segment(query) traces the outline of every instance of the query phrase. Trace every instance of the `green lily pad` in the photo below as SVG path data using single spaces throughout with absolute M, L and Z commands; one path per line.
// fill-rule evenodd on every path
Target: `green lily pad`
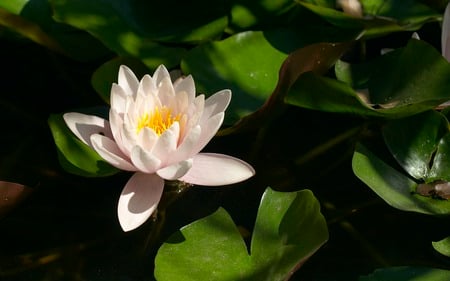
M 261 26 L 261 25 L 270 23 L 273 24 L 275 20 L 278 24 L 281 20 L 280 16 L 291 10 L 295 5 L 292 0 L 269 1 L 237 0 L 232 3 L 230 20 L 230 25 L 233 30 L 235 29 L 240 30 L 248 29 L 253 26 L 257 25 Z
M 430 181 L 425 179 L 429 176 L 430 168 L 439 142 L 444 135 L 449 132 L 448 127 L 448 123 L 445 117 L 441 114 L 435 111 L 428 111 L 423 113 L 400 119 L 390 121 L 383 127 L 382 131 L 385 142 L 394 157 L 405 170 L 407 172 L 416 179 L 424 179 L 428 182 Z M 442 171 L 442 166 L 447 163 L 449 158 L 442 158 L 442 153 L 436 156 L 442 164 L 438 165 Z
M 394 0 L 385 1 L 377 0 L 361 0 L 363 16 L 362 18 L 349 15 L 341 11 L 336 9 L 327 2 L 321 3 L 308 3 L 311 1 L 298 1 L 299 4 L 317 14 L 333 25 L 343 28 L 363 28 L 365 31 L 364 36 L 369 38 L 399 31 L 412 30 L 417 30 L 424 24 L 431 21 L 437 21 L 441 19 L 442 15 L 429 7 L 415 0 L 411 0 L 399 2 Z
M 111 52 L 104 47 L 101 43 L 86 32 L 61 23 L 56 22 L 52 17 L 52 8 L 49 1 L 12 0 L 10 1 L 0 1 L 0 25 L 3 25 L 27 38 L 56 52 L 81 61 L 86 61 L 103 57 Z
M 373 72 L 377 69 L 384 69 L 385 65 L 390 61 L 396 59 L 399 55 L 402 49 L 396 49 L 370 60 L 359 63 L 350 63 L 342 60 L 338 60 L 335 65 L 335 73 L 337 80 L 342 81 L 348 84 L 355 89 L 369 89 L 369 82 Z
M 16 15 L 19 15 L 20 13 L 29 2 L 32 2 L 29 0 L 12 0 L 8 1 L 3 1 L 0 3 L 0 7 Z
M 390 205 L 400 210 L 417 212 L 426 214 L 443 215 L 450 215 L 450 200 L 443 200 L 419 195 L 416 191 L 418 184 L 407 175 L 397 170 L 379 158 L 364 146 L 362 144 L 358 144 L 355 150 L 352 161 L 352 168 L 355 175 L 375 192 L 379 196 Z
M 251 242 L 250 253 L 236 226 L 226 211 L 221 208 L 211 215 L 184 227 L 178 232 L 173 235 L 160 247 L 155 260 L 155 276 L 158 281 L 169 280 L 173 281 L 180 280 L 261 280 L 286 280 L 295 270 L 327 241 L 328 237 L 326 222 L 320 212 L 318 202 L 309 189 L 296 192 L 277 192 L 267 187 L 261 201 Z
M 127 1 L 121 0 L 95 1 L 83 0 L 79 1 L 61 0 L 54 0 L 53 4 L 56 10 L 56 17 L 60 20 L 64 20 L 75 25 L 84 27 L 91 32 L 95 32 L 98 37 L 105 32 L 104 39 L 113 40 L 120 40 L 131 34 L 125 34 L 125 32 L 134 33 L 140 37 L 150 41 L 180 43 L 197 43 L 220 37 L 228 23 L 227 14 L 228 10 L 225 2 L 218 1 L 213 5 L 205 0 L 199 0 L 184 2 L 174 0 L 153 2 L 141 1 Z M 113 38 L 114 33 L 117 38 Z
M 161 64 L 171 67 L 178 64 L 185 52 L 185 48 L 166 46 L 156 42 L 142 31 L 141 27 L 134 17 L 134 10 L 139 9 L 132 4 L 138 2 L 120 1 L 81 1 L 53 0 L 54 18 L 58 21 L 88 32 L 94 36 L 112 51 L 121 56 L 138 58 L 144 62 L 149 68 L 155 68 Z
M 318 75 L 312 72 L 307 72 L 299 77 L 292 86 L 287 93 L 285 100 L 286 103 L 297 106 L 327 112 L 348 113 L 369 116 L 383 116 L 390 113 L 384 113 L 374 109 L 364 103 L 358 93 L 347 84 L 338 80 Z
M 407 173 L 419 180 L 429 183 L 439 180 L 450 181 L 450 133 L 448 121 L 444 115 L 435 111 L 429 111 L 405 118 L 390 121 L 384 126 L 382 131 L 385 142 L 394 157 Z
M 275 48 L 268 40 L 263 32 L 248 31 L 239 33 L 224 40 L 201 45 L 191 50 L 183 60 L 181 66 L 183 73 L 192 74 L 195 79 L 198 91 L 210 95 L 219 90 L 227 88 L 232 90 L 233 96 L 226 116 L 226 123 L 233 123 L 242 117 L 251 113 L 261 106 L 270 95 L 276 86 L 278 75 L 278 71 L 283 61 L 287 57 L 287 53 Z M 291 49 L 295 48 L 295 39 L 280 31 L 279 37 L 286 35 L 285 40 L 293 41 L 285 44 L 291 44 Z
M 356 66 L 349 70 L 352 66 L 340 64 L 338 69 L 334 68 L 338 78 L 321 77 L 316 74 L 306 73 L 298 78 L 287 94 L 286 102 L 294 105 L 323 111 L 356 114 L 368 116 L 391 118 L 398 118 L 416 114 L 433 108 L 450 99 L 450 84 L 447 79 L 450 75 L 450 65 L 434 47 L 420 40 L 411 39 L 406 47 L 398 49 L 379 58 L 379 60 Z M 369 87 L 366 89 L 360 89 L 365 86 Z M 352 73 L 358 73 L 355 77 Z M 357 91 L 353 87 L 359 88 Z
M 317 35 L 313 38 L 305 36 L 289 29 L 281 29 L 266 31 L 249 31 L 236 34 L 224 40 L 201 45 L 191 50 L 183 60 L 181 66 L 183 72 L 194 76 L 198 90 L 208 95 L 225 88 L 232 89 L 233 97 L 227 113 L 225 124 L 231 124 L 256 111 L 262 106 L 275 90 L 279 81 L 292 78 L 279 77 L 280 69 L 290 53 L 302 47 L 320 39 Z M 305 51 L 320 62 L 325 65 L 329 55 L 326 51 L 330 50 L 324 46 L 316 46 L 318 49 L 305 47 Z M 311 66 L 312 58 L 307 61 L 300 62 L 295 66 L 300 70 L 317 67 L 316 60 Z M 343 48 L 336 47 L 341 54 Z M 345 37 L 348 39 L 349 33 Z M 321 34 L 325 36 L 326 32 Z
M 119 170 L 112 166 L 101 158 L 94 150 L 79 140 L 70 130 L 65 123 L 61 114 L 51 114 L 48 121 L 57 149 L 59 162 L 66 171 L 73 174 L 88 177 L 94 177 L 109 176 L 117 173 Z
M 369 84 L 370 99 L 372 103 L 381 105 L 385 107 L 395 107 L 406 106 L 417 103 L 431 103 L 437 105 L 450 99 L 450 83 L 447 81 L 450 76 L 450 65 L 440 52 L 430 45 L 422 40 L 410 39 L 408 43 L 405 47 L 400 49 L 396 56 L 391 56 L 393 59 L 387 60 L 373 72 Z
M 435 180 L 441 180 L 450 181 L 450 134 L 447 130 L 447 132 L 439 141 L 437 145 L 437 149 L 435 154 L 433 163 L 429 173 L 427 177 L 428 182 Z
M 450 257 L 450 236 L 436 242 L 432 242 L 432 245 L 434 249 L 443 255 Z
M 418 267 L 400 266 L 398 267 L 392 267 L 380 269 L 375 270 L 373 273 L 367 276 L 360 277 L 358 280 L 361 281 L 420 281 L 445 281 L 450 280 L 450 271 L 442 269 L 434 268 L 422 267 Z

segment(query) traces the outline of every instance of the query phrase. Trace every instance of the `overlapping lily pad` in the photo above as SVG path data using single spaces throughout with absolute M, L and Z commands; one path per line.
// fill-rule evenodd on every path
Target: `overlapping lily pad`
M 415 30 L 419 28 L 424 24 L 431 21 L 436 21 L 441 18 L 441 14 L 427 6 L 423 4 L 419 1 L 411 0 L 399 2 L 394 0 L 384 1 L 362 0 L 361 3 L 363 17 L 357 17 L 343 13 L 343 11 L 336 9 L 334 5 L 335 1 L 331 3 L 326 1 L 298 1 L 299 4 L 319 15 L 327 21 L 334 25 L 344 28 L 352 28 L 359 27 L 365 30 L 364 37 L 371 37 L 378 36 L 393 32 L 409 30 Z
M 373 153 L 363 145 L 359 144 L 355 150 L 352 161 L 352 168 L 355 175 L 369 187 L 379 196 L 390 205 L 400 210 L 416 212 L 427 214 L 440 215 L 450 215 L 450 201 L 434 198 L 431 196 L 425 196 L 417 193 L 417 188 L 420 183 L 411 179 L 404 171 L 400 171 L 388 164 Z
M 82 61 L 86 61 L 100 58 L 111 53 L 106 47 L 85 31 L 68 25 L 56 22 L 53 17 L 51 4 L 47 1 L 11 0 L 6 1 L 0 1 L 0 25 L 5 26 L 23 36 L 53 51 Z
M 354 70 L 349 66 L 339 68 L 337 77 L 345 82 L 332 78 L 309 73 L 302 75 L 293 85 L 287 95 L 286 101 L 294 105 L 323 111 L 347 113 L 369 116 L 392 118 L 397 118 L 416 114 L 433 108 L 445 101 L 450 99 L 450 84 L 447 79 L 450 75 L 450 65 L 435 48 L 423 41 L 411 39 L 405 47 L 383 56 L 375 62 L 370 62 L 365 65 L 356 65 Z M 355 77 L 354 73 L 358 73 Z
M 139 9 L 147 9 L 155 13 L 159 13 L 149 7 L 141 7 L 137 6 L 137 2 L 119 1 L 81 1 L 53 0 L 54 18 L 58 21 L 72 26 L 78 29 L 87 31 L 95 37 L 117 55 L 135 57 L 141 60 L 150 68 L 155 68 L 160 64 L 164 64 L 168 67 L 178 64 L 185 51 L 185 48 L 166 46 L 161 44 L 150 34 L 145 33 L 143 29 L 144 24 L 137 20 L 135 17 Z M 165 16 L 162 12 L 159 16 Z M 158 20 L 155 17 L 151 20 Z
M 258 212 L 249 251 L 232 219 L 225 210 L 221 208 L 211 215 L 184 227 L 178 232 L 171 236 L 159 249 L 155 262 L 155 276 L 158 281 L 169 280 L 173 281 L 180 280 L 271 280 L 285 280 L 315 252 L 328 238 L 326 222 L 320 212 L 318 202 L 309 189 L 295 192 L 277 192 L 268 188 L 263 195 Z

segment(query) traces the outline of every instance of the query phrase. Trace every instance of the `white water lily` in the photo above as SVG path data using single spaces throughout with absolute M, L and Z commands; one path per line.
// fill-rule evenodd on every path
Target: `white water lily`
M 112 84 L 109 117 L 109 121 L 96 116 L 72 112 L 64 114 L 64 120 L 73 133 L 82 141 L 94 149 L 101 157 L 112 165 L 122 170 L 134 172 L 121 193 L 118 204 L 118 216 L 121 227 L 125 231 L 133 230 L 145 222 L 156 209 L 163 192 L 164 180 L 178 180 L 196 185 L 217 186 L 231 184 L 243 181 L 254 175 L 255 171 L 248 163 L 228 155 L 200 152 L 216 133 L 222 124 L 225 110 L 231 100 L 231 90 L 221 90 L 205 100 L 204 95 L 196 96 L 194 81 L 190 75 L 172 82 L 167 69 L 161 65 L 152 76 L 146 75 L 139 81 L 131 70 L 125 66 L 120 66 L 117 84 Z

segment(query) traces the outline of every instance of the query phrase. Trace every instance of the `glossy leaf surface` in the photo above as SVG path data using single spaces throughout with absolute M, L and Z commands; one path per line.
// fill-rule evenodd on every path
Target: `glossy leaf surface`
M 307 190 L 295 192 L 276 192 L 269 188 L 265 192 L 261 201 L 251 242 L 251 251 L 249 252 L 243 239 L 228 213 L 221 208 L 211 215 L 184 227 L 178 232 L 173 235 L 162 245 L 157 254 L 155 274 L 157 280 L 272 280 L 284 280 L 320 247 L 328 238 L 327 226 L 323 217 L 320 213 L 319 205 L 311 191 Z

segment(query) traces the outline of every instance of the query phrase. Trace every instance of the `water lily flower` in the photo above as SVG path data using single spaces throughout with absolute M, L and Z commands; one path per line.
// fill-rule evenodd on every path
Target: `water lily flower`
M 231 90 L 222 90 L 206 99 L 204 95 L 197 96 L 192 76 L 180 78 L 173 82 L 166 68 L 162 65 L 158 67 L 153 76 L 146 75 L 139 81 L 133 72 L 127 67 L 122 65 L 119 70 L 118 83 L 113 83 L 111 90 L 109 120 L 96 116 L 73 112 L 64 114 L 65 123 L 79 139 L 91 147 L 106 161 L 121 170 L 134 172 L 121 193 L 118 204 L 118 216 L 121 227 L 125 231 L 133 230 L 144 223 L 156 209 L 163 192 L 164 180 L 177 180 L 195 185 L 218 186 L 231 184 L 243 181 L 253 176 L 255 172 L 251 165 L 239 159 L 222 154 L 200 152 L 218 131 L 223 122 L 225 110 L 228 106 L 231 98 Z

